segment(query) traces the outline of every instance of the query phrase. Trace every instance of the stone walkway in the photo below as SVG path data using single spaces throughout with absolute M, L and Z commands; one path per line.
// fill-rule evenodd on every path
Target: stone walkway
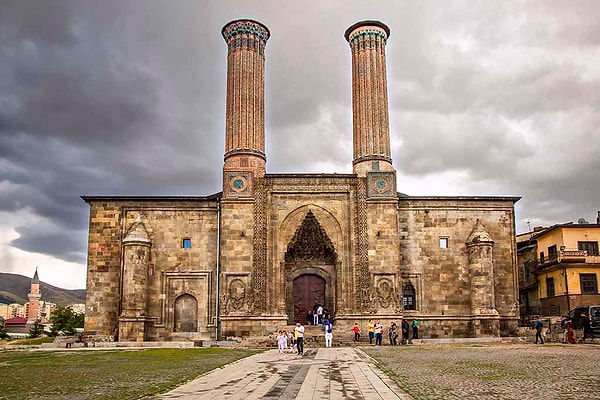
M 412 399 L 372 363 L 371 359 L 358 349 L 350 348 L 321 348 L 306 350 L 303 357 L 292 354 L 280 355 L 275 349 L 239 361 L 211 372 L 154 399 L 321 399 Z

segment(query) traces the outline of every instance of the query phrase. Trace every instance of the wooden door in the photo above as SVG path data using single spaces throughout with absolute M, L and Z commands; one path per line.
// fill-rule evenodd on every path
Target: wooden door
M 302 275 L 294 280 L 293 287 L 294 309 L 294 321 L 299 321 L 306 324 L 306 315 L 317 304 L 325 306 L 325 280 L 317 275 Z

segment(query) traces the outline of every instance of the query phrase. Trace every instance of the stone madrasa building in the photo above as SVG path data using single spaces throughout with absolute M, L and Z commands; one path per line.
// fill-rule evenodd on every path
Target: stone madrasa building
M 513 333 L 519 317 L 515 242 L 514 197 L 463 197 L 409 196 L 398 193 L 390 149 L 385 48 L 391 30 L 378 21 L 361 21 L 344 32 L 352 53 L 353 149 L 353 174 L 272 174 L 266 172 L 264 105 L 265 48 L 271 32 L 263 24 L 248 19 L 229 22 L 221 31 L 228 47 L 227 76 L 226 131 L 222 192 L 204 197 L 140 197 L 82 196 L 90 207 L 86 314 L 85 331 L 98 337 L 118 334 L 119 341 L 154 341 L 186 339 L 208 339 L 265 334 L 304 318 L 315 304 L 323 304 L 335 317 L 336 327 L 346 329 L 358 321 L 364 330 L 367 319 L 380 319 L 385 324 L 402 317 L 419 319 L 424 337 L 490 337 Z

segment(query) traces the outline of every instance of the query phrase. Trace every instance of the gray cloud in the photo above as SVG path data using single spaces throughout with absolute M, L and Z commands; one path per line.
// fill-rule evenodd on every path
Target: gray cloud
M 259 1 L 234 2 L 162 1 L 4 1 L 0 19 L 0 211 L 30 210 L 40 220 L 15 227 L 21 236 L 11 244 L 15 247 L 84 263 L 88 210 L 79 195 L 208 195 L 219 190 L 224 143 L 226 47 L 219 30 L 230 20 L 247 17 L 264 22 L 273 33 L 266 50 L 266 111 L 268 172 L 351 172 L 352 147 L 350 50 L 342 34 L 348 26 L 361 19 L 380 19 L 389 25 L 392 33 L 387 46 L 391 131 L 396 165 L 407 177 L 435 177 L 454 172 L 465 177 L 454 191 L 440 194 L 503 194 L 524 196 L 517 206 L 518 226 L 524 231 L 526 221 L 545 224 L 586 218 L 593 221 L 598 204 L 598 138 L 600 91 L 600 9 L 594 1 L 556 2 L 455 2 L 441 5 L 436 1 L 327 2 L 309 7 L 299 2 Z M 417 185 L 401 189 L 416 196 L 424 189 Z

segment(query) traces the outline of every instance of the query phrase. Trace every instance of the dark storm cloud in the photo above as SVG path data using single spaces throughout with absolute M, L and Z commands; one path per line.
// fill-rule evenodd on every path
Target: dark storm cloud
M 598 156 L 600 116 L 599 9 L 595 1 L 557 2 L 454 2 L 441 5 L 438 1 L 323 2 L 309 6 L 297 1 L 65 1 L 4 1 L 0 11 L 0 210 L 15 213 L 26 210 L 38 218 L 14 227 L 21 237 L 12 243 L 21 249 L 84 262 L 88 209 L 79 195 L 207 195 L 219 191 L 224 146 L 226 46 L 220 32 L 226 22 L 240 18 L 253 18 L 267 25 L 272 35 L 266 50 L 266 142 L 268 172 L 351 172 L 352 148 L 351 54 L 343 35 L 346 28 L 361 19 L 380 19 L 392 28 L 387 48 L 390 125 L 395 166 L 404 174 L 415 179 L 455 174 L 465 178 L 452 191 L 436 194 L 504 194 L 525 196 L 516 209 L 522 231 L 525 219 L 540 225 L 593 216 L 598 205 Z M 419 196 L 423 188 L 417 184 L 401 191 Z

